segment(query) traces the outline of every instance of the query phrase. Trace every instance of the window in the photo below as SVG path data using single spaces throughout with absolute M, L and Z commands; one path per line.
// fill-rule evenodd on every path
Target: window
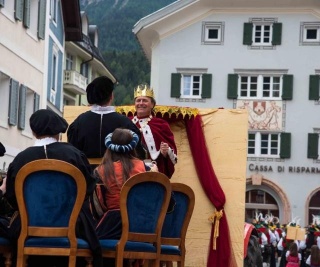
M 253 24 L 254 27 L 253 32 L 254 36 L 253 37 L 253 45 L 271 45 L 271 39 L 272 29 L 271 24 L 264 24 L 260 25 L 256 24 Z
M 279 74 L 268 74 L 252 73 L 251 75 L 249 69 L 246 74 L 244 70 L 244 72 L 239 74 L 228 74 L 228 99 L 253 99 L 276 100 L 292 100 L 293 91 L 293 75 L 282 74 L 279 71 Z
M 275 18 L 252 18 L 249 23 L 244 23 L 243 42 L 244 45 L 248 45 L 250 46 L 260 48 L 258 47 L 266 48 L 271 47 L 277 45 L 281 45 L 282 23 L 277 23 Z
M 201 76 L 199 75 L 183 75 L 182 73 L 182 96 L 185 97 L 198 97 L 200 96 Z
M 224 40 L 224 22 L 203 22 L 202 25 L 202 41 L 201 39 L 202 44 L 209 44 L 218 45 L 223 44 Z
M 39 109 L 39 101 L 37 101 L 37 97 L 39 100 L 39 95 L 37 94 L 32 90 L 28 88 L 27 87 L 26 96 L 25 110 L 24 117 L 26 122 L 28 122 L 31 116 L 35 111 Z M 32 133 L 29 123 L 25 123 L 23 128 L 22 129 L 24 130 L 23 133 L 31 135 Z
M 1 72 L 0 73 L 0 96 L 1 94 L 0 101 L 0 126 L 6 128 L 8 125 L 8 112 L 9 108 L 10 90 L 10 77 Z
M 81 75 L 82 75 L 87 78 L 89 78 L 89 67 L 88 63 L 83 62 L 82 64 L 81 62 L 81 67 L 80 71 Z
M 280 144 L 279 139 L 279 133 L 264 133 L 259 132 L 255 133 L 249 133 L 248 140 L 248 155 L 255 156 L 269 156 L 274 157 L 279 155 Z
M 317 191 L 311 198 L 309 203 L 308 216 L 309 220 L 307 221 L 312 222 L 313 220 L 313 216 L 320 216 L 320 191 Z
M 194 99 L 211 98 L 211 94 L 212 76 L 211 74 L 203 73 L 207 70 L 201 69 L 178 69 L 179 73 L 173 73 L 171 79 L 171 97 L 190 99 Z
M 246 218 L 245 217 L 246 222 L 252 222 L 256 217 L 256 215 L 261 213 L 264 216 L 268 214 L 269 215 L 271 214 L 276 217 L 279 218 L 279 208 L 277 202 L 272 195 L 262 190 L 251 190 L 246 192 L 245 216 Z
M 73 56 L 71 54 L 67 53 L 66 58 L 66 64 L 65 69 L 68 70 L 73 70 Z
M 52 59 L 51 66 L 51 83 L 50 102 L 54 104 L 55 104 L 56 100 L 57 88 L 58 70 L 58 53 L 55 48 L 54 46 L 53 49 Z
M 35 38 L 37 38 L 38 24 L 38 17 L 39 7 L 38 0 L 30 0 L 29 5 L 29 17 L 25 16 L 24 21 L 25 21 L 25 25 L 28 29 L 29 27 L 28 33 Z M 25 6 L 27 3 L 29 2 L 25 2 Z
M 290 158 L 291 154 L 291 133 L 280 133 L 274 132 L 270 133 L 264 132 L 249 132 L 248 137 L 248 156 L 262 157 L 279 158 L 277 157 L 284 158 Z
M 56 23 L 57 21 L 58 4 L 58 0 L 50 0 L 50 15 L 52 20 Z
M 300 45 L 320 45 L 320 22 L 301 22 L 300 27 Z
M 4 8 L 1 8 L 1 14 L 5 15 L 6 17 L 12 21 L 14 21 L 15 5 L 15 1 L 3 1 L 2 5 L 0 5 L 1 6 Z

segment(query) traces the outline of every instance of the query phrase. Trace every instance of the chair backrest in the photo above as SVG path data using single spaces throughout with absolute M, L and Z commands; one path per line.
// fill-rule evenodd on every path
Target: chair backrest
M 42 159 L 33 161 L 23 166 L 19 171 L 16 177 L 15 184 L 15 191 L 21 219 L 21 231 L 19 239 L 22 245 L 28 236 L 46 237 L 68 237 L 70 241 L 70 247 L 76 247 L 75 227 L 78 216 L 85 198 L 86 190 L 86 185 L 85 178 L 81 171 L 73 165 L 60 160 L 48 159 Z
M 195 196 L 193 191 L 188 185 L 180 183 L 172 183 L 171 185 L 174 196 L 176 203 L 173 212 L 166 214 L 165 220 L 163 226 L 161 236 L 161 244 L 175 245 L 178 246 L 185 242 L 186 233 L 189 225 L 194 208 L 195 202 Z
M 121 240 L 140 241 L 154 243 L 159 243 L 160 241 L 161 230 L 170 199 L 171 191 L 171 186 L 169 178 L 164 174 L 156 172 L 145 172 L 133 176 L 125 182 L 122 188 L 120 196 L 120 206 L 122 222 L 122 233 Z

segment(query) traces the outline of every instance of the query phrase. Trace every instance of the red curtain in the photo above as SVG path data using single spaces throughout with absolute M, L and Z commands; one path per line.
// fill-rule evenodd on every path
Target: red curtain
M 195 165 L 199 180 L 207 196 L 215 207 L 217 211 L 223 210 L 226 201 L 224 193 L 215 174 L 206 145 L 205 137 L 203 131 L 203 123 L 200 115 L 198 115 L 193 118 L 184 120 L 186 125 L 186 129 L 191 151 Z M 212 225 L 207 266 L 212 267 L 230 266 L 231 258 L 231 250 L 229 230 L 226 214 L 224 213 L 220 220 L 219 227 L 219 236 L 216 240 L 216 250 L 213 249 L 213 242 L 214 224 Z

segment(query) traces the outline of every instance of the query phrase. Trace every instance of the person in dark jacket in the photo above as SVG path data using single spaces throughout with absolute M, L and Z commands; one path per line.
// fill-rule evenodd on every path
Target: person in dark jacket
M 95 267 L 103 267 L 101 248 L 95 230 L 89 204 L 89 197 L 94 191 L 96 184 L 96 179 L 92 176 L 91 167 L 85 154 L 70 144 L 65 142 L 59 142 L 61 133 L 65 133 L 67 129 L 68 125 L 65 119 L 61 117 L 51 110 L 42 109 L 35 112 L 30 118 L 30 127 L 36 139 L 34 146 L 27 148 L 18 154 L 10 164 L 8 168 L 6 183 L 6 191 L 5 196 L 13 208 L 17 211 L 18 209 L 15 192 L 15 179 L 18 172 L 24 165 L 32 161 L 40 159 L 55 159 L 65 161 L 77 167 L 83 173 L 87 187 L 86 193 L 86 197 L 78 218 L 76 228 L 76 235 L 81 238 L 87 240 L 93 253 L 94 259 L 93 263 Z M 8 229 L 9 238 L 16 241 L 20 232 L 20 221 L 19 216 L 12 223 Z M 48 261 L 41 266 L 51 266 Z M 33 264 L 28 265 L 32 267 Z
M 114 84 L 107 76 L 102 76 L 95 79 L 87 86 L 86 90 L 88 103 L 92 106 L 90 110 L 79 115 L 70 125 L 67 132 L 68 142 L 70 143 L 83 152 L 89 158 L 102 158 L 106 150 L 104 142 L 105 137 L 117 128 L 121 128 L 128 129 L 134 132 L 138 135 L 140 141 L 140 131 L 129 118 L 115 111 L 115 107 L 111 105 L 113 101 L 113 94 Z M 143 149 L 139 140 L 137 147 L 137 155 L 144 155 Z

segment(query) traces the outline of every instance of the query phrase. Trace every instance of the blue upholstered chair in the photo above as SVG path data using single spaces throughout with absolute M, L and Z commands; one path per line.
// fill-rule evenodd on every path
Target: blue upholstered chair
M 171 194 L 171 187 L 169 178 L 162 173 L 152 172 L 136 174 L 126 181 L 121 190 L 120 203 L 120 207 L 122 222 L 122 235 L 120 240 L 100 240 L 103 251 L 103 256 L 109 258 L 116 258 L 116 267 L 122 267 L 123 259 L 143 259 L 150 260 L 153 267 L 158 267 L 160 263 L 160 241 L 161 231 L 166 212 L 168 207 Z
M 12 265 L 12 247 L 10 241 L 8 239 L 1 237 L 0 238 L 0 254 L 2 254 L 5 260 L 4 262 L 4 266 L 7 267 L 11 267 Z
M 76 256 L 83 256 L 88 258 L 88 266 L 91 266 L 92 258 L 88 243 L 84 240 L 76 238 L 75 231 L 76 222 L 85 197 L 86 189 L 86 184 L 85 179 L 81 171 L 73 165 L 63 161 L 50 159 L 43 159 L 34 161 L 27 164 L 17 173 L 15 184 L 15 189 L 21 220 L 21 232 L 18 240 L 17 257 L 17 267 L 26 266 L 26 263 L 28 255 L 38 255 L 65 256 L 69 257 L 69 267 L 74 267 L 76 263 Z
M 167 267 L 172 265 L 172 261 L 177 262 L 177 267 L 184 267 L 185 263 L 185 253 L 186 255 L 185 241 L 187 230 L 194 209 L 195 201 L 195 196 L 193 190 L 187 185 L 180 183 L 172 183 L 171 185 L 174 196 L 176 203 L 175 207 L 173 212 L 167 214 L 163 225 L 161 237 L 161 251 L 160 258 L 162 262 L 165 262 Z

